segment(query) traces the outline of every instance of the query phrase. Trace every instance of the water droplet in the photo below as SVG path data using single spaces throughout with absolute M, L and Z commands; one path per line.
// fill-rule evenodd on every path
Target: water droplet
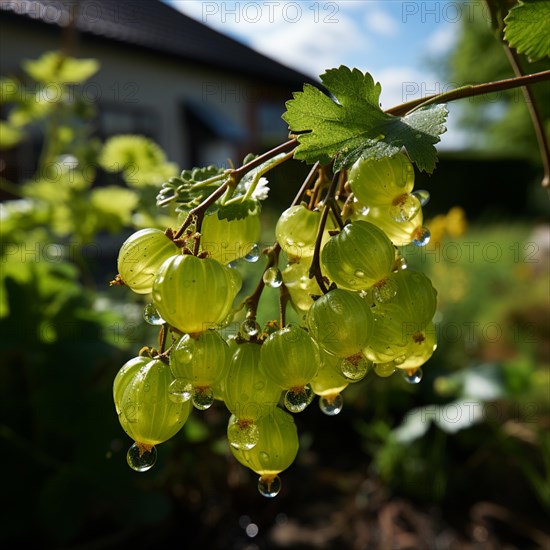
M 391 362 L 376 364 L 374 370 L 376 374 L 380 377 L 389 377 L 395 372 L 396 368 L 394 362 L 390 361 Z
M 412 236 L 413 236 L 412 243 L 417 246 L 425 246 L 430 241 L 431 234 L 428 228 L 424 226 L 416 228 Z
M 398 271 L 407 269 L 407 263 L 406 259 L 402 256 L 398 256 L 395 261 L 393 271 Z
M 380 281 L 374 285 L 373 292 L 374 297 L 377 302 L 382 303 L 388 302 L 392 300 L 397 294 L 397 285 L 395 281 L 391 278 L 387 278 L 381 281 Z
M 422 380 L 423 372 L 421 368 L 419 368 L 415 370 L 404 370 L 402 373 L 403 378 L 410 384 L 417 384 Z
M 263 280 L 265 284 L 273 288 L 279 288 L 283 282 L 282 275 L 280 271 L 277 267 L 270 267 L 264 272 L 263 276 Z
M 292 388 L 285 393 L 284 400 L 285 407 L 291 412 L 296 413 L 302 412 L 311 402 L 314 397 L 313 389 L 308 385 L 298 388 Z
M 155 446 L 135 442 L 129 449 L 127 453 L 127 463 L 132 469 L 138 472 L 144 472 L 149 470 L 155 464 L 157 457 L 157 451 Z
M 430 195 L 429 191 L 425 190 L 417 190 L 412 193 L 413 197 L 414 196 L 418 199 L 422 207 L 426 205 L 429 201 L 430 199 Z
M 187 364 L 192 362 L 195 345 L 193 339 L 187 336 L 183 336 L 184 340 L 179 343 L 175 348 L 174 352 L 177 356 L 177 362 Z
M 389 210 L 389 214 L 392 219 L 397 222 L 408 222 L 416 216 L 421 209 L 421 204 L 419 199 L 414 195 L 406 193 L 397 197 L 393 202 Z
M 368 206 L 362 206 L 357 212 L 359 216 L 363 217 L 367 217 L 370 211 L 370 207 Z
M 343 375 L 351 382 L 356 382 L 361 380 L 365 377 L 371 366 L 370 362 L 362 356 L 363 355 L 359 353 L 357 354 L 346 358 L 341 361 L 340 366 Z
M 203 387 L 199 388 L 195 388 L 192 398 L 192 400 L 194 407 L 200 410 L 206 410 L 211 407 L 214 401 L 214 395 L 213 391 L 211 387 Z
M 192 398 L 193 392 L 193 387 L 191 383 L 187 380 L 183 378 L 177 378 L 172 381 L 168 387 L 168 391 L 170 400 L 176 403 L 182 403 L 187 401 Z
M 158 311 L 156 307 L 153 303 L 148 303 L 145 307 L 143 311 L 143 317 L 145 321 L 149 324 L 157 326 L 165 324 L 166 321 L 162 318 Z
M 240 334 L 245 340 L 249 340 L 256 337 L 261 333 L 261 329 L 259 325 L 255 319 L 247 319 L 240 325 Z
M 276 496 L 280 493 L 281 487 L 281 481 L 278 475 L 272 475 L 268 476 L 260 476 L 258 483 L 258 490 L 262 496 L 268 498 L 272 498 Z
M 256 445 L 259 439 L 259 430 L 257 425 L 253 422 L 240 420 L 233 415 L 230 419 L 228 426 L 227 433 L 228 440 L 232 447 L 239 450 L 250 450 Z
M 363 278 L 365 275 L 366 274 L 362 271 L 358 269 L 356 271 L 355 269 L 354 275 L 359 278 Z
M 319 406 L 321 411 L 325 414 L 329 416 L 334 416 L 340 413 L 343 407 L 343 398 L 340 393 L 336 395 L 320 397 L 319 402 Z
M 270 456 L 267 452 L 263 451 L 262 450 L 259 454 L 260 461 L 265 467 L 269 466 Z
M 253 245 L 253 246 L 244 257 L 244 260 L 250 263 L 254 263 L 258 261 L 260 257 L 260 247 L 256 244 Z

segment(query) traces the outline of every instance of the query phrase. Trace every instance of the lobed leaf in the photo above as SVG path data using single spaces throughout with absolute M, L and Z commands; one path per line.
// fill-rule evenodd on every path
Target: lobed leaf
M 306 84 L 302 92 L 295 93 L 292 100 L 286 102 L 287 110 L 283 117 L 292 132 L 296 133 L 299 145 L 294 156 L 311 164 L 318 161 L 324 165 L 335 159 L 335 171 L 349 167 L 359 158 L 380 158 L 394 155 L 404 147 L 412 161 L 416 163 L 419 169 L 431 173 L 437 161 L 437 152 L 433 145 L 440 140 L 439 135 L 446 131 L 444 124 L 448 113 L 443 105 L 431 105 L 417 110 L 403 117 L 398 117 L 385 113 L 379 106 L 381 87 L 369 74 L 340 65 L 339 69 L 330 69 L 320 76 L 322 83 L 334 97 L 330 97 L 317 88 Z
M 550 0 L 539 0 L 521 1 L 512 8 L 504 20 L 505 24 L 504 35 L 510 46 L 515 49 L 520 53 L 527 55 L 531 61 L 535 61 L 544 57 L 550 57 Z

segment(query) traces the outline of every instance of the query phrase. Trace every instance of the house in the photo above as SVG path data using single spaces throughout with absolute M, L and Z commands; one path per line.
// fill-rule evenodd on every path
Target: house
M 135 133 L 152 137 L 167 152 L 168 158 L 183 167 L 211 164 L 226 165 L 228 158 L 239 160 L 248 152 L 260 153 L 268 147 L 284 141 L 288 135 L 288 128 L 280 118 L 285 109 L 284 104 L 306 82 L 316 84 L 312 79 L 263 55 L 185 15 L 159 0 L 3 0 L 0 4 L 0 66 L 2 75 L 19 74 L 22 60 L 38 58 L 44 51 L 64 49 L 77 58 L 97 58 L 101 65 L 100 71 L 84 84 L 83 93 L 86 98 L 94 100 L 98 108 L 97 132 L 101 139 L 119 133 Z

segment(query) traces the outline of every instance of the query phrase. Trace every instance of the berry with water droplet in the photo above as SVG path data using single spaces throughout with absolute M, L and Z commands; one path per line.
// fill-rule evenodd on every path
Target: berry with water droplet
M 249 450 L 240 450 L 230 445 L 230 449 L 235 458 L 242 464 L 266 479 L 273 478 L 292 464 L 296 457 L 299 446 L 298 434 L 293 416 L 278 407 L 274 407 L 271 412 L 258 420 L 259 438 L 255 446 Z
M 255 422 L 248 420 L 242 420 L 231 414 L 228 425 L 227 432 L 228 441 L 233 448 L 240 450 L 250 450 L 259 442 L 259 430 L 257 425 Z
M 410 193 L 414 186 L 414 168 L 406 155 L 399 153 L 391 157 L 386 157 L 379 159 L 358 159 L 348 172 L 348 183 L 356 198 L 361 204 L 371 208 L 386 208 L 390 206 L 395 197 Z
M 169 388 L 174 379 L 167 364 L 158 359 L 151 359 L 141 368 L 127 370 L 117 382 L 117 386 L 115 394 L 115 402 L 119 415 L 119 420 L 123 428 L 132 439 L 146 445 L 156 445 L 173 437 L 183 426 L 189 416 L 190 406 L 189 402 L 173 401 L 170 397 Z
M 276 239 L 283 251 L 290 257 L 302 261 L 313 257 L 321 216 L 321 212 L 309 210 L 304 204 L 300 204 L 289 207 L 281 214 L 277 222 L 275 230 Z M 321 248 L 329 238 L 329 230 L 334 229 L 334 223 L 329 219 L 326 224 L 322 238 Z
M 220 219 L 217 212 L 209 213 L 203 218 L 201 229 L 201 248 L 209 253 L 209 257 L 227 265 L 237 259 L 245 257 L 249 254 L 252 243 L 256 243 L 260 236 L 261 228 L 259 212 L 250 214 L 243 218 L 229 220 L 227 219 Z
M 330 353 L 342 357 L 347 357 L 359 352 L 366 343 L 370 335 L 373 324 L 372 314 L 367 303 L 358 293 L 348 290 L 336 288 L 316 300 L 309 310 L 306 321 L 310 333 L 321 348 Z
M 153 283 L 153 301 L 159 313 L 167 323 L 182 333 L 197 334 L 223 323 L 231 312 L 234 300 L 240 289 L 242 281 L 238 271 L 230 268 L 211 258 L 201 258 L 188 254 L 182 254 L 168 259 L 159 268 Z
M 264 375 L 260 367 L 260 359 L 261 347 L 257 343 L 245 342 L 237 345 L 230 362 L 223 384 L 223 398 L 227 409 L 242 421 L 248 420 L 254 423 L 265 414 L 270 414 L 272 408 L 278 404 L 282 389 Z
M 146 228 L 133 233 L 122 245 L 118 254 L 117 265 L 119 275 L 123 282 L 135 292 L 139 294 L 146 294 L 151 293 L 154 279 L 161 265 L 169 258 L 179 254 L 179 249 L 173 241 L 165 235 L 163 231 L 155 228 Z
M 337 234 L 331 237 L 321 252 L 321 263 L 329 279 L 343 289 L 354 290 L 364 290 L 389 275 L 392 271 L 395 259 L 395 248 L 386 234 L 374 224 L 360 219 L 349 223 Z
M 318 371 L 319 365 L 319 357 L 318 346 L 306 330 L 298 326 L 288 326 L 270 334 L 261 346 L 260 357 L 261 369 L 265 377 L 277 386 L 283 389 L 300 388 L 308 384 Z

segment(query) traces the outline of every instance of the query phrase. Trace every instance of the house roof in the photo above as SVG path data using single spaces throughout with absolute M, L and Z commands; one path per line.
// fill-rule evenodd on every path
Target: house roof
M 159 0 L 66 0 L 12 0 L 8 2 L 0 2 L 0 12 L 50 25 L 66 26 L 70 20 L 72 10 L 78 9 L 75 26 L 79 32 L 120 42 L 168 55 L 174 55 L 188 61 L 211 66 L 245 75 L 263 78 L 268 81 L 298 86 L 305 82 L 316 84 L 313 79 L 255 51 L 243 44 L 212 29 L 204 24 L 189 17 Z

